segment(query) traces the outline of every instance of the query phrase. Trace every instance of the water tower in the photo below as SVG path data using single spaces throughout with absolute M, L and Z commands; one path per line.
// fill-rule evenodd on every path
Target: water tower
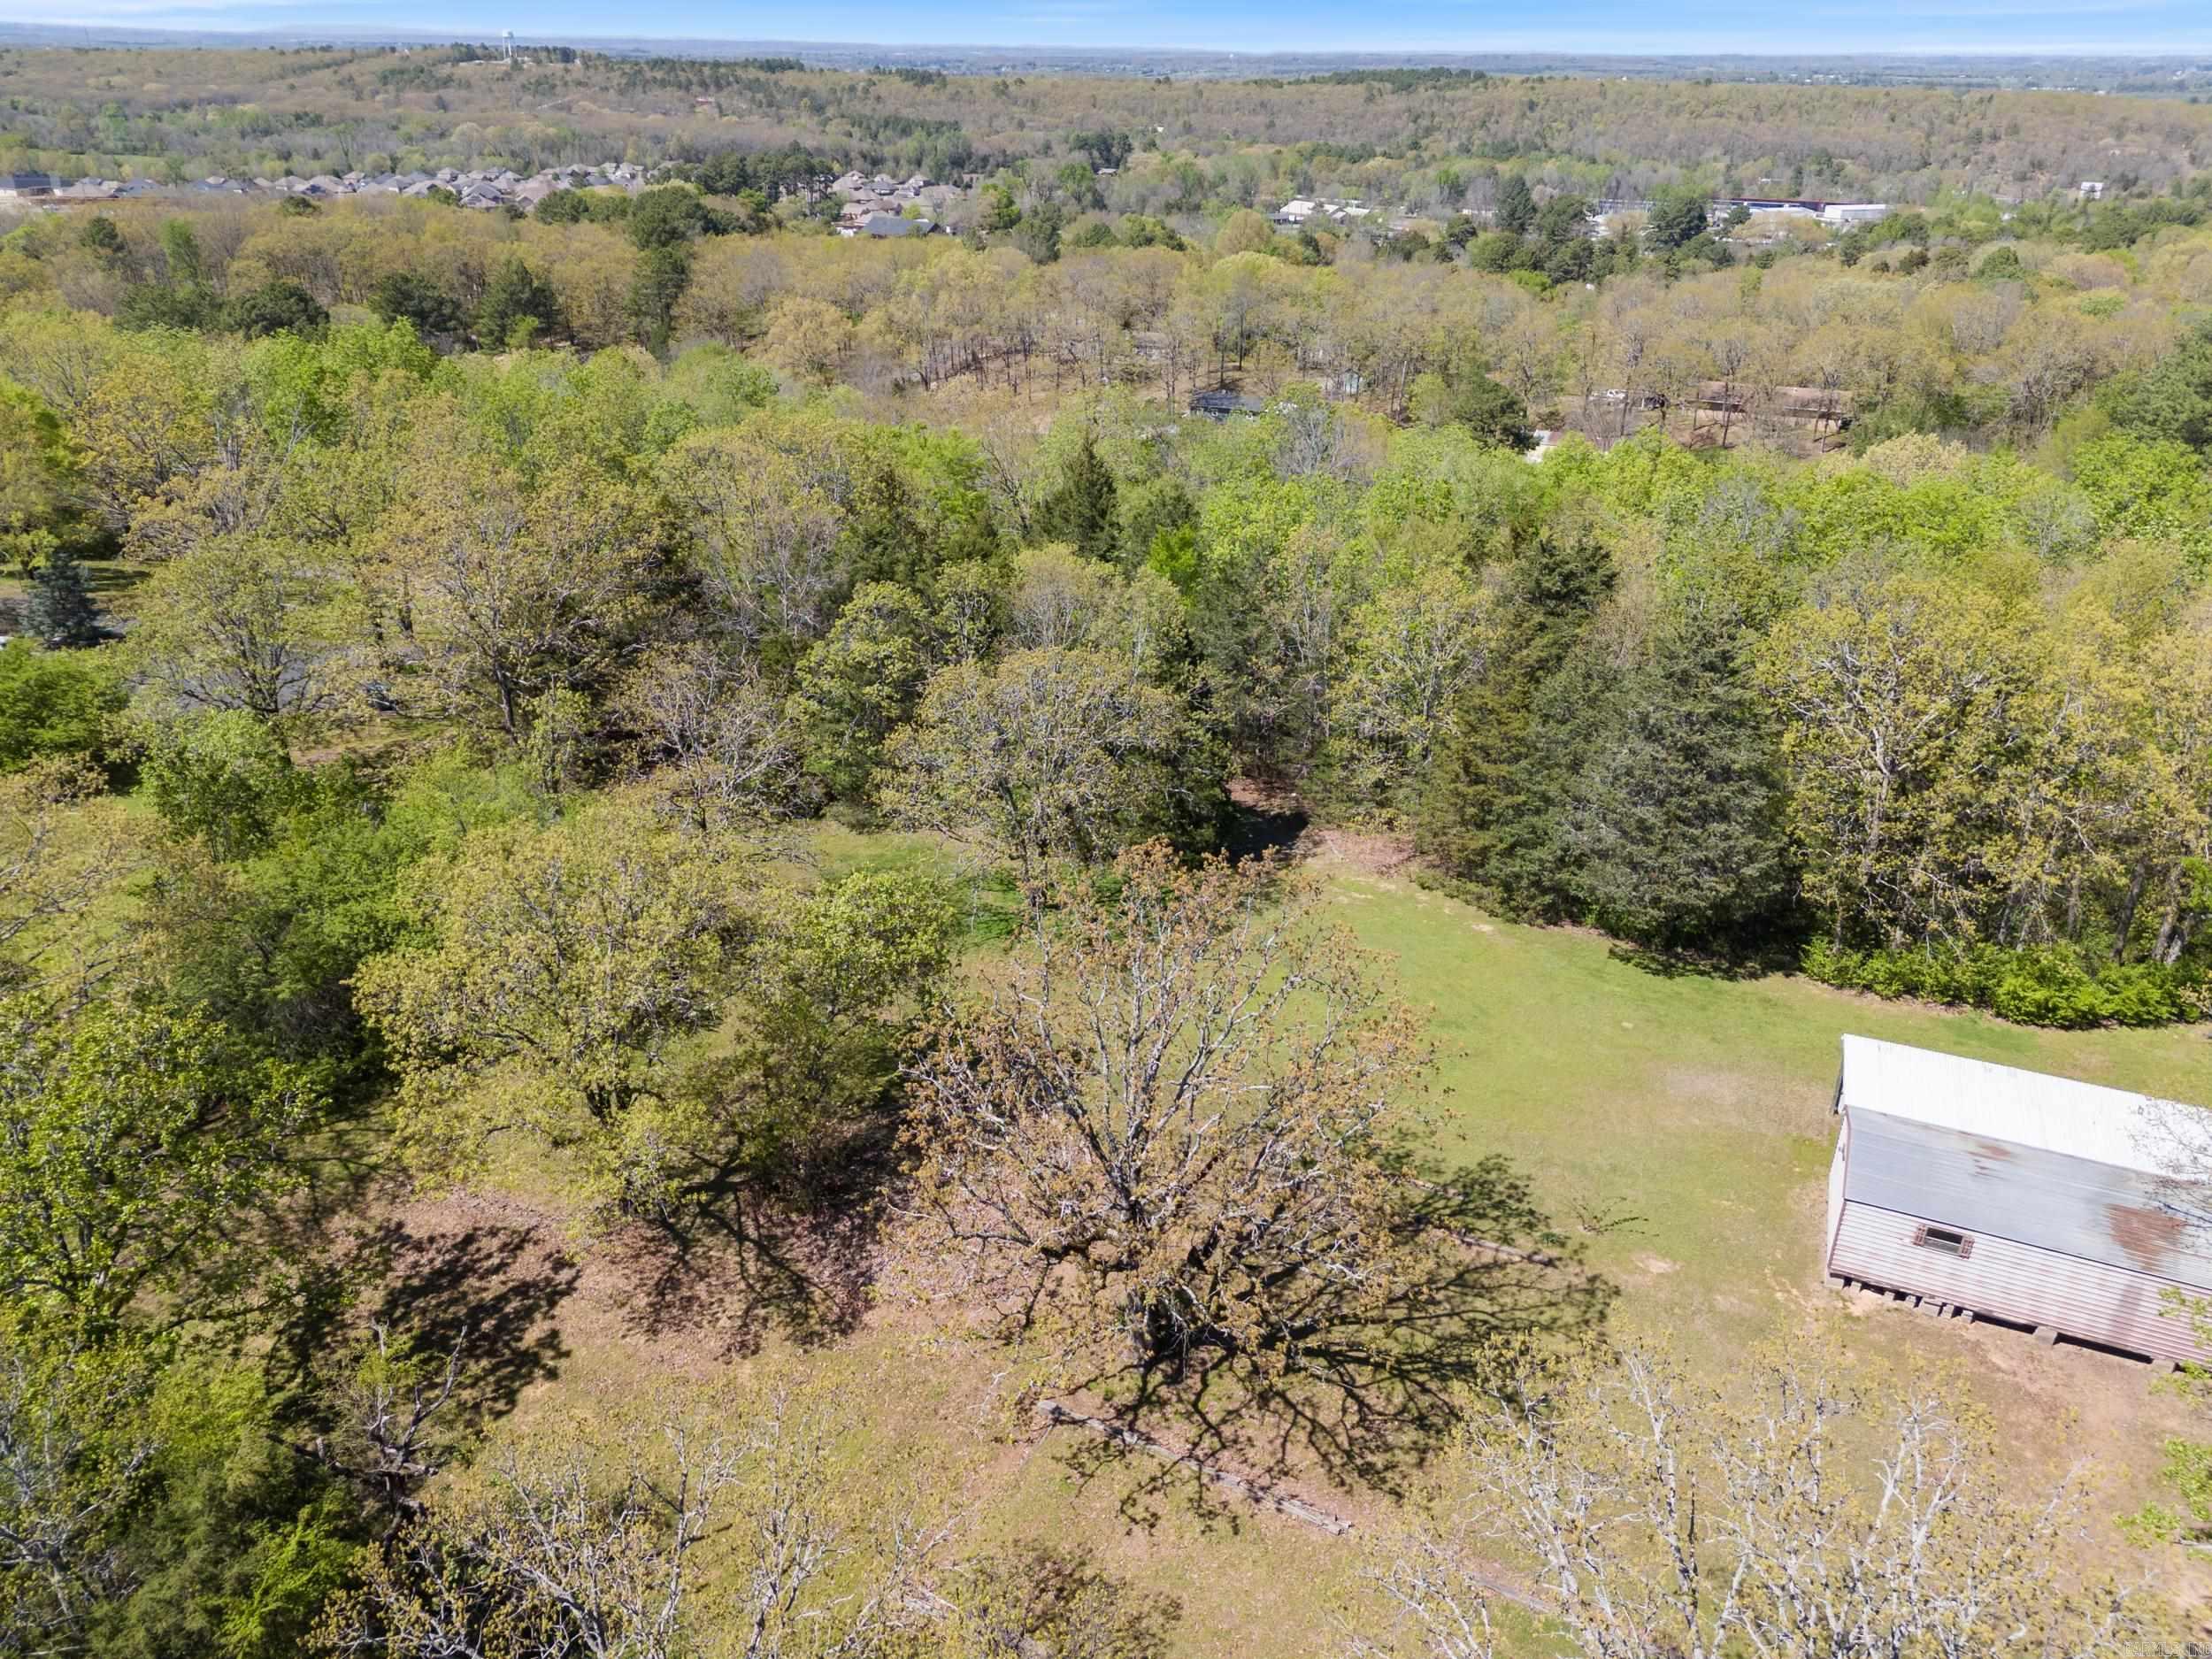
M 505 60 L 511 61 L 513 58 L 513 31 L 510 29 L 503 30 L 503 57 Z

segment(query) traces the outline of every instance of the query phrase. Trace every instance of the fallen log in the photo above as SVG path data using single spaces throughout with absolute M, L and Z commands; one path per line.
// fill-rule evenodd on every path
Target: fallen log
M 1462 1569 L 1485 1590 L 1540 1617 L 1550 1617 L 1553 1609 L 1530 1591 L 1520 1586 L 1518 1582 L 1496 1571 L 1470 1565 Z
M 1039 1401 L 1037 1411 L 1054 1425 L 1087 1428 L 1117 1444 L 1156 1456 L 1171 1463 L 1188 1464 L 1204 1480 L 1235 1492 L 1253 1502 L 1330 1533 L 1341 1536 L 1353 1531 L 1353 1523 L 1293 1496 L 1277 1493 L 1245 1477 L 1210 1465 L 1125 1425 L 1070 1409 L 1054 1400 Z
M 1560 1264 L 1556 1258 L 1542 1251 L 1528 1250 L 1483 1238 L 1440 1223 L 1432 1223 L 1434 1230 L 1464 1248 L 1490 1253 L 1504 1259 L 1547 1267 L 1555 1267 Z M 1447 1190 L 1441 1184 L 1410 1175 L 1401 1177 L 1404 1183 L 1417 1189 L 1432 1193 Z

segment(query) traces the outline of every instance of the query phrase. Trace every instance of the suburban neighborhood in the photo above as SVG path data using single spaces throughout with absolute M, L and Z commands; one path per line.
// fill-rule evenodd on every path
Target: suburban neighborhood
M 440 189 L 449 193 L 464 206 L 480 210 L 529 209 L 560 190 L 606 188 L 636 191 L 648 182 L 646 171 L 624 162 L 544 169 L 526 178 L 506 169 L 461 170 L 450 167 L 426 172 L 330 174 L 242 179 L 215 175 L 173 184 L 144 178 L 127 180 L 91 177 L 65 180 L 47 173 L 0 174 L 0 199 L 59 204 L 167 196 L 300 197 L 311 200 L 353 196 L 425 197 Z
M 528 211 L 564 189 L 617 188 L 634 192 L 657 180 L 656 171 L 625 162 L 543 168 L 527 175 L 496 167 L 237 178 L 218 174 L 180 181 L 93 177 L 68 179 L 41 172 L 0 173 L 0 201 L 54 206 L 168 196 L 297 197 L 313 200 L 349 196 L 424 197 L 442 190 L 471 209 Z M 839 236 L 903 237 L 948 230 L 978 181 L 972 173 L 958 183 L 933 180 L 920 173 L 899 178 L 855 169 L 797 193 L 804 199 L 838 202 L 833 227 Z M 1805 223 L 1833 234 L 1878 221 L 1892 211 L 1886 204 L 1729 197 L 1712 201 L 1708 219 L 1717 229 L 1755 219 L 1770 242 L 1791 221 Z M 1391 211 L 1363 199 L 1292 196 L 1268 210 L 1270 222 L 1288 232 L 1320 228 L 1351 231 L 1373 222 L 1384 241 L 1427 223 L 1404 206 Z M 1652 202 L 1608 199 L 1593 204 L 1582 228 L 1589 238 L 1640 231 Z M 1458 216 L 1477 226 L 1492 222 L 1493 211 L 1480 209 Z M 2083 185 L 2083 196 L 2092 197 L 2097 187 Z

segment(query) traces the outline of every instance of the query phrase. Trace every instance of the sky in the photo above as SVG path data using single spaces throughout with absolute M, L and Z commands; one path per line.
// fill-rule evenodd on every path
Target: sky
M 1804 0 L 1801 4 L 1752 0 L 1655 6 L 1647 0 L 1540 0 L 1537 4 L 1410 0 L 1367 6 L 1331 0 L 842 0 L 741 5 L 636 0 L 618 6 L 580 0 L 332 0 L 312 6 L 238 0 L 0 0 L 0 20 L 200 29 L 419 29 L 464 38 L 576 36 L 1071 46 L 1156 46 L 1235 50 L 1382 50 L 1757 53 L 1979 52 L 2212 53 L 2212 0 Z

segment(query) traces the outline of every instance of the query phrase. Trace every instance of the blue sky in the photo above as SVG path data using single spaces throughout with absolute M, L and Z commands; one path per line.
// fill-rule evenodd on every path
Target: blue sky
M 641 0 L 624 5 L 554 0 L 342 0 L 310 6 L 241 0 L 0 0 L 0 20 L 197 28 L 396 28 L 486 39 L 510 27 L 523 39 L 536 35 L 926 42 L 1172 46 L 1259 51 L 1282 50 L 1847 52 L 1962 50 L 2009 52 L 2181 52 L 2212 56 L 2212 0 L 1817 0 L 1791 5 L 1737 0 L 1664 8 L 1633 0 L 1560 0 L 1540 5 L 1406 0 L 1383 7 L 1325 0 L 987 0 L 964 5 L 939 0 L 821 0 L 821 4 L 740 5 Z

